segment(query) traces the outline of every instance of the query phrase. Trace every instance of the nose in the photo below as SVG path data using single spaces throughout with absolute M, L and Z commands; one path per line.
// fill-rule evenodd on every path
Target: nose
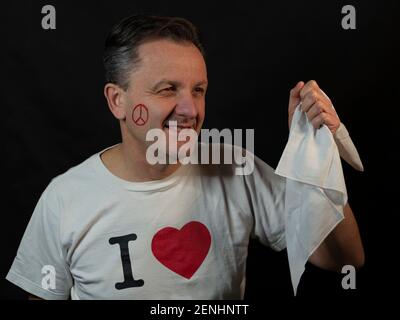
M 198 111 L 194 97 L 190 94 L 186 94 L 181 96 L 179 100 L 177 102 L 175 109 L 176 114 L 182 117 L 189 118 L 196 118 L 198 114 Z

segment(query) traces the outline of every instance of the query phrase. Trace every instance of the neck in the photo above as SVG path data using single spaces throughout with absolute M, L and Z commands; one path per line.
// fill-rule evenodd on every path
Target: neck
M 180 165 L 179 163 L 175 164 L 154 164 L 156 165 L 149 164 L 146 158 L 146 149 L 142 146 L 133 146 L 123 141 L 120 146 L 122 158 L 126 172 L 129 175 L 128 180 L 133 181 L 142 181 L 159 180 L 167 177 L 177 170 Z
M 159 180 L 167 177 L 177 170 L 181 163 L 173 164 L 160 164 L 150 165 L 146 159 L 146 149 L 142 144 L 136 143 L 131 139 L 128 138 L 123 140 L 123 142 L 108 150 L 101 154 L 101 158 L 104 164 L 110 172 L 124 180 L 134 182 L 142 182 L 146 181 Z

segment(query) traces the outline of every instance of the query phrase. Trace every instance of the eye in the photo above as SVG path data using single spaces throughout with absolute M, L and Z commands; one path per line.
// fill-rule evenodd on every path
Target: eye
M 175 91 L 175 87 L 171 86 L 169 87 L 167 87 L 160 90 L 159 93 L 164 93 L 162 92 L 166 93 Z
M 205 93 L 205 89 L 201 87 L 196 87 L 194 91 L 197 93 L 204 94 Z

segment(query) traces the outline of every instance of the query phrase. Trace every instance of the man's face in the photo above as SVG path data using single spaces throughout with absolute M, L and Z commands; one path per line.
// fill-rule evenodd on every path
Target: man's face
M 162 129 L 166 134 L 168 144 L 168 131 L 173 129 L 168 127 L 169 121 L 177 121 L 178 131 L 183 128 L 192 128 L 199 134 L 204 119 L 205 111 L 205 95 L 207 87 L 207 74 L 205 62 L 200 51 L 192 43 L 178 43 L 168 40 L 155 40 L 141 45 L 138 51 L 140 59 L 139 67 L 130 76 L 130 84 L 125 97 L 126 126 L 131 137 L 140 145 L 146 147 L 152 143 L 146 141 L 146 134 L 148 130 L 156 128 Z M 142 108 L 142 114 L 146 116 L 144 108 L 137 105 L 144 105 L 148 111 L 148 118 L 146 123 L 134 121 L 140 113 L 139 109 Z M 184 143 L 180 141 L 178 148 Z

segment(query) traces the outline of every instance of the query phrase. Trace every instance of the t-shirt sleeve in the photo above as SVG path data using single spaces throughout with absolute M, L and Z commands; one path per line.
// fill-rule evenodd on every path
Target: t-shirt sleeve
M 257 239 L 263 244 L 277 251 L 286 248 L 285 235 L 285 214 L 284 210 L 285 204 L 285 178 L 278 176 L 270 166 L 254 155 L 254 169 L 252 173 L 245 177 L 245 182 L 248 196 L 250 199 L 250 206 L 252 213 L 254 222 L 251 237 Z
M 11 267 L 6 277 L 6 279 L 30 293 L 41 298 L 51 300 L 59 300 L 68 299 L 73 282 L 65 258 L 65 253 L 63 253 L 60 238 L 60 212 L 49 194 L 49 186 L 43 193 L 36 206 L 22 239 L 15 258 Z

